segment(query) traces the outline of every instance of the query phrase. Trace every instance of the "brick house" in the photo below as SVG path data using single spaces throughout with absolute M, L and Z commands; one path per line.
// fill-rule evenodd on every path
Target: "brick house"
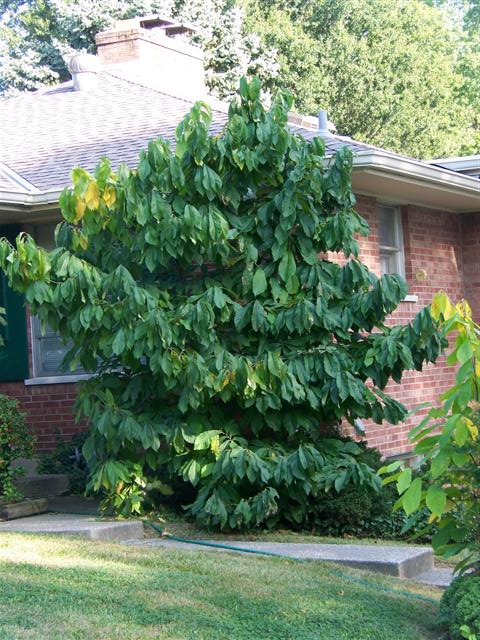
M 73 80 L 58 86 L 0 101 L 0 235 L 13 239 L 20 230 L 28 231 L 44 247 L 52 247 L 54 227 L 60 218 L 58 200 L 62 189 L 70 184 L 70 170 L 76 165 L 92 171 L 101 156 L 109 156 L 114 167 L 123 161 L 134 167 L 139 151 L 152 139 L 161 136 L 172 139 L 176 125 L 196 99 L 207 99 L 213 110 L 213 131 L 220 131 L 226 119 L 227 106 L 207 96 L 201 52 L 181 38 L 191 29 L 160 18 L 141 18 L 119 22 L 113 30 L 97 35 L 97 56 L 76 55 L 70 65 Z M 323 112 L 318 120 L 291 114 L 291 128 L 308 139 L 322 135 L 329 153 L 346 144 L 354 151 L 353 187 L 358 201 L 357 209 L 369 222 L 371 234 L 361 241 L 361 257 L 375 273 L 398 272 L 406 277 L 410 292 L 395 314 L 395 320 L 407 321 L 442 288 L 454 299 L 467 297 L 478 317 L 480 309 L 480 156 L 423 162 L 333 134 Z M 89 375 L 79 370 L 73 374 L 60 368 L 66 348 L 52 331 L 42 335 L 38 322 L 26 312 L 22 298 L 11 291 L 2 279 L 0 283 L 0 305 L 7 309 L 6 345 L 0 349 L 0 392 L 17 397 L 26 411 L 40 452 L 53 448 L 57 431 L 67 437 L 83 427 L 75 424 L 72 412 L 76 382 Z M 390 391 L 409 407 L 435 398 L 453 381 L 452 371 L 443 363 L 406 375 L 400 385 L 392 384 Z M 367 440 L 388 456 L 408 453 L 408 424 L 400 425 L 366 425 Z

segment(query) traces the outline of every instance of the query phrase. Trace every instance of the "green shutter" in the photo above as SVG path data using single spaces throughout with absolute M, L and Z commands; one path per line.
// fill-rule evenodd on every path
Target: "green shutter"
M 0 307 L 5 307 L 7 325 L 1 329 L 5 344 L 0 349 L 0 381 L 18 381 L 29 377 L 26 314 L 23 296 L 14 292 L 7 284 L 4 274 L 0 271 Z M 0 227 L 0 237 L 5 237 L 13 242 L 21 229 L 19 225 L 5 225 Z

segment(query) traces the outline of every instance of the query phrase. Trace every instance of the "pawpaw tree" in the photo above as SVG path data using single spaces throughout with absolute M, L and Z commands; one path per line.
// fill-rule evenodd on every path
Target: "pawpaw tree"
M 291 131 L 286 120 L 292 99 L 279 94 L 268 109 L 263 105 L 258 80 L 242 81 L 222 133 L 210 135 L 211 109 L 199 101 L 178 125 L 174 145 L 162 139 L 151 141 L 134 170 L 122 165 L 114 172 L 105 158 L 92 174 L 78 168 L 73 171 L 73 187 L 63 192 L 60 203 L 63 220 L 56 229 L 56 249 L 44 252 L 27 234 L 19 236 L 15 249 L 4 239 L 0 244 L 0 263 L 13 287 L 24 293 L 32 311 L 72 344 L 67 358 L 73 370 L 79 363 L 95 375 L 80 387 L 77 413 L 88 418 L 91 432 L 83 450 L 92 470 L 91 487 L 104 493 L 120 512 L 140 511 L 151 489 L 168 490 L 162 479 L 167 475 L 181 477 L 196 488 L 188 513 L 207 523 L 235 528 L 273 524 L 279 521 L 307 525 L 319 491 L 340 490 L 349 483 L 378 486 L 377 476 L 358 459 L 359 445 L 340 437 L 340 425 L 365 419 L 396 424 L 405 417 L 405 408 L 383 390 L 390 379 L 400 381 L 404 372 L 436 360 L 443 344 L 427 307 L 409 325 L 385 325 L 385 320 L 407 294 L 406 283 L 397 275 L 376 276 L 359 260 L 356 236 L 368 234 L 367 222 L 356 212 L 351 183 L 352 154 L 346 146 L 327 159 L 321 137 L 309 142 Z M 335 252 L 342 260 L 328 259 Z

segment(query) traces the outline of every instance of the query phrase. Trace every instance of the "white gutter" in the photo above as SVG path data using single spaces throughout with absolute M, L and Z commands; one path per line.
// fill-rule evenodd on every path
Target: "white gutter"
M 16 205 L 32 207 L 50 204 L 57 204 L 64 188 L 59 189 L 57 188 L 35 193 L 30 193 L 10 191 L 0 191 L 0 204 Z
M 477 198 L 480 207 L 480 180 L 474 177 L 454 172 L 437 166 L 433 166 L 417 160 L 394 156 L 374 151 L 361 151 L 354 154 L 353 169 L 368 169 L 377 170 L 389 174 L 394 174 L 405 178 L 423 182 L 427 185 L 449 191 L 460 193 L 473 198 Z
M 429 164 L 434 164 L 451 170 L 460 172 L 478 169 L 480 172 L 480 154 L 465 156 L 461 157 L 441 158 L 434 159 L 426 161 Z

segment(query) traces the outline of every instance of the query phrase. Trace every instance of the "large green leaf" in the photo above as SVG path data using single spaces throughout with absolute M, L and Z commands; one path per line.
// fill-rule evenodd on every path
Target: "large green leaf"
M 253 278 L 252 285 L 252 289 L 255 296 L 262 294 L 267 288 L 267 281 L 264 270 L 260 266 L 256 271 Z
M 420 504 L 422 489 L 422 482 L 421 478 L 416 477 L 413 481 L 409 487 L 406 491 L 402 498 L 402 503 L 406 514 L 409 515 L 416 511 Z

